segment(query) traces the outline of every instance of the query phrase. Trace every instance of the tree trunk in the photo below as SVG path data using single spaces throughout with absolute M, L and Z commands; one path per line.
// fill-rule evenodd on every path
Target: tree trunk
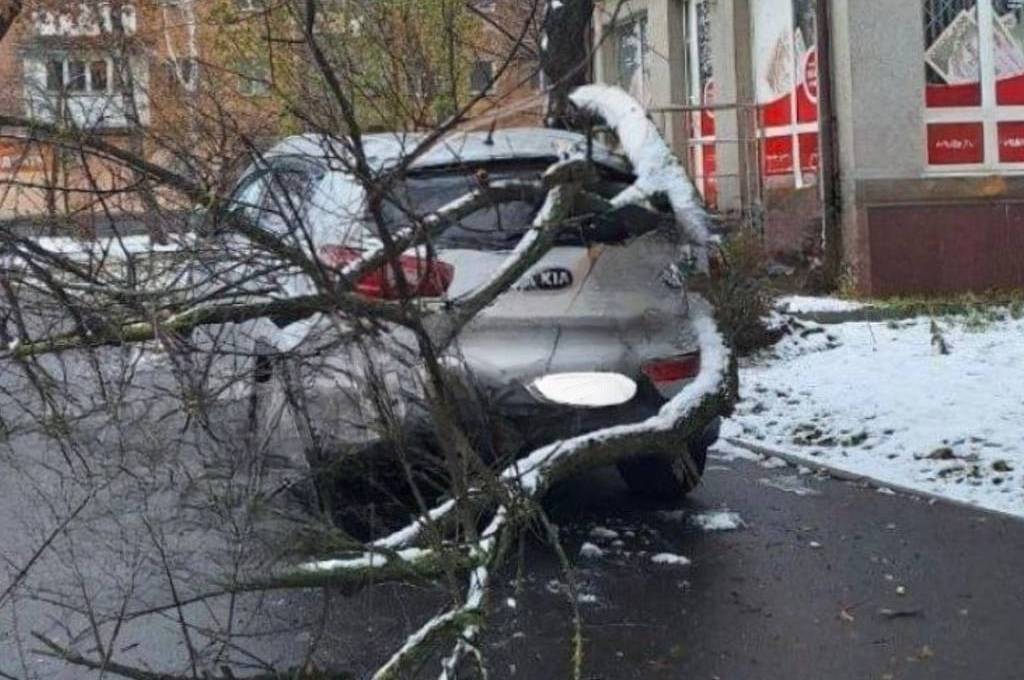
M 544 40 L 541 46 L 541 66 L 548 95 L 545 118 L 547 126 L 557 128 L 572 128 L 573 124 L 569 94 L 577 87 L 589 82 L 591 50 L 591 25 L 594 8 L 593 0 L 562 0 L 558 2 L 549 0 L 544 22 Z

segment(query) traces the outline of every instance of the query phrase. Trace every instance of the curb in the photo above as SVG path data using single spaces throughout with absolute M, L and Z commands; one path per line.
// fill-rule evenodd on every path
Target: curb
M 828 464 L 812 460 L 790 453 L 732 437 L 722 437 L 725 442 L 763 456 L 776 457 L 793 466 L 805 467 L 820 472 L 826 473 L 831 477 L 844 481 L 861 484 L 874 489 L 885 488 L 912 498 L 929 500 L 1014 520 L 1019 522 L 1024 521 L 1024 517 L 1002 510 L 986 508 L 963 501 L 899 484 L 886 482 L 870 476 L 851 472 Z

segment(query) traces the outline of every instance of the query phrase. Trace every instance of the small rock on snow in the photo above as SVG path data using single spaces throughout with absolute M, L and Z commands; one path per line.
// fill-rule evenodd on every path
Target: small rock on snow
M 948 447 L 941 447 L 932 451 L 927 457 L 927 459 L 934 460 L 953 460 L 957 458 L 952 448 Z

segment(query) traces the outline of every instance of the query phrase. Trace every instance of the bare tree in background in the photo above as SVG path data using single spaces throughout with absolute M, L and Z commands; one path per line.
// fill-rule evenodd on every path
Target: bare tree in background
M 132 134 L 125 144 L 71 118 L 0 120 L 8 136 L 67 154 L 80 170 L 73 181 L 54 187 L 109 218 L 108 231 L 95 240 L 41 239 L 9 227 L 0 232 L 0 441 L 8 519 L 0 618 L 14 632 L 0 660 L 2 677 L 43 677 L 55 672 L 39 655 L 94 673 L 141 679 L 346 677 L 348 671 L 383 679 L 427 673 L 447 678 L 487 668 L 480 637 L 498 576 L 526 532 L 536 529 L 562 551 L 540 502 L 553 485 L 581 470 L 675 448 L 732 404 L 736 382 L 731 357 L 709 314 L 693 320 L 705 355 L 698 379 L 647 422 L 582 435 L 524 453 L 502 435 L 459 357 L 459 334 L 551 249 L 563 232 L 587 232 L 622 206 L 666 206 L 653 220 L 704 256 L 709 243 L 695 189 L 636 103 L 621 92 L 597 86 L 577 88 L 587 54 L 556 57 L 553 45 L 578 42 L 590 2 L 562 4 L 579 22 L 545 22 L 554 119 L 566 121 L 570 101 L 616 130 L 637 176 L 631 184 L 611 190 L 586 152 L 573 152 L 524 176 L 497 179 L 470 171 L 462 194 L 426 212 L 406 190 L 416 164 L 467 123 L 512 65 L 546 6 L 531 7 L 522 26 L 504 26 L 513 45 L 495 65 L 490 86 L 464 93 L 456 5 L 443 6 L 439 48 L 415 30 L 415 3 L 398 0 L 370 4 L 284 0 L 261 4 L 244 18 L 266 29 L 246 50 L 284 53 L 272 78 L 212 62 L 200 64 L 211 80 L 243 77 L 273 91 L 275 113 L 289 116 L 306 134 L 291 154 L 268 156 L 265 142 L 211 89 L 198 88 L 186 102 L 185 127 L 145 126 L 134 109 L 139 86 L 129 65 L 117 79 Z M 436 294 L 446 275 L 436 255 L 438 239 L 471 214 L 495 215 L 510 203 L 533 206 L 531 222 L 495 271 L 457 298 Z M 401 624 L 396 649 L 377 648 L 375 596 L 399 598 L 406 583 L 428 587 L 433 609 Z M 420 61 L 411 74 L 393 60 L 368 67 L 361 57 L 396 30 L 405 38 L 403 65 Z M 303 192 L 330 169 L 350 178 L 328 205 L 307 206 Z M 114 217 L 123 204 L 141 206 L 144 225 L 162 244 L 121 229 Z M 0 36 L 18 11 L 31 10 L 10 2 L 0 13 Z M 580 676 L 583 644 L 578 622 L 571 659 Z M 402 426 L 410 409 L 421 413 L 424 430 L 411 432 Z M 232 188 L 242 150 L 251 183 Z M 382 139 L 364 131 L 382 124 L 402 132 Z

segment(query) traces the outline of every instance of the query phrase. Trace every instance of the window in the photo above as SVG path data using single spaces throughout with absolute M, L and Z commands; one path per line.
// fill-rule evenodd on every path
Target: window
M 46 62 L 46 89 L 50 92 L 64 92 L 74 94 L 96 94 L 109 92 L 111 63 L 106 60 L 62 60 L 54 59 Z
M 87 91 L 87 85 L 86 64 L 82 61 L 72 60 L 67 63 L 67 75 L 66 88 L 68 92 L 83 92 Z
M 489 250 L 508 250 L 515 246 L 530 227 L 540 205 L 525 202 L 508 202 L 484 208 L 464 217 L 447 229 L 434 245 L 443 247 Z M 408 223 L 407 210 L 417 215 L 427 214 L 478 187 L 475 174 L 441 173 L 430 173 L 407 178 L 395 196 L 402 204 L 385 203 L 385 216 L 390 225 L 404 225 Z M 508 172 L 492 173 L 492 178 L 501 180 L 534 176 L 536 169 L 531 172 Z
M 754 20 L 755 48 L 755 84 L 759 123 L 758 133 L 761 138 L 762 171 L 772 184 L 801 188 L 816 181 L 818 162 L 818 95 L 816 7 L 814 0 L 763 0 L 756 4 Z
M 88 88 L 92 92 L 107 92 L 109 88 L 108 70 L 109 66 L 107 61 L 94 61 L 90 63 L 89 72 L 90 83 Z
M 64 86 L 64 62 L 61 60 L 49 60 L 46 65 L 46 89 L 51 92 L 56 92 L 62 90 Z
M 541 206 L 538 201 L 525 200 L 507 202 L 482 208 L 464 217 L 446 229 L 434 242 L 435 246 L 446 248 L 460 248 L 489 251 L 509 250 L 517 245 L 532 223 Z M 385 203 L 384 211 L 386 223 L 392 228 L 409 224 L 409 214 L 421 216 L 433 212 L 468 192 L 479 188 L 478 176 L 475 172 L 446 170 L 416 173 L 405 178 Z M 486 168 L 492 181 L 533 179 L 547 166 L 525 163 L 514 167 L 492 165 Z M 600 194 L 609 199 L 627 187 L 626 179 L 610 172 L 602 172 Z M 570 229 L 560 233 L 555 242 L 559 245 L 580 245 L 584 243 L 579 232 Z
M 707 0 L 690 0 L 687 5 L 685 34 L 686 38 L 686 55 L 689 103 L 693 106 L 710 107 L 715 104 L 715 88 L 711 47 L 711 14 Z M 710 108 L 695 112 L 690 116 L 691 160 L 695 173 L 694 179 L 706 202 L 712 206 L 717 205 L 717 197 L 715 127 L 715 112 Z
M 618 85 L 642 103 L 649 104 L 650 82 L 649 47 L 646 15 L 642 15 L 617 25 L 613 30 L 613 43 L 615 58 L 615 76 Z
M 484 60 L 479 60 L 473 63 L 470 75 L 470 93 L 477 94 L 487 91 L 491 86 L 493 81 L 493 66 L 492 62 Z
M 239 93 L 244 96 L 254 97 L 267 95 L 270 89 L 270 74 L 268 66 L 264 63 L 257 60 L 250 60 L 240 64 L 238 68 L 240 80 Z
M 111 70 L 113 78 L 113 86 L 116 91 L 122 91 L 125 89 L 128 73 L 128 64 L 124 60 L 115 58 L 111 62 Z
M 927 165 L 945 171 L 1012 169 L 1024 169 L 1024 4 L 1018 0 L 924 0 Z

